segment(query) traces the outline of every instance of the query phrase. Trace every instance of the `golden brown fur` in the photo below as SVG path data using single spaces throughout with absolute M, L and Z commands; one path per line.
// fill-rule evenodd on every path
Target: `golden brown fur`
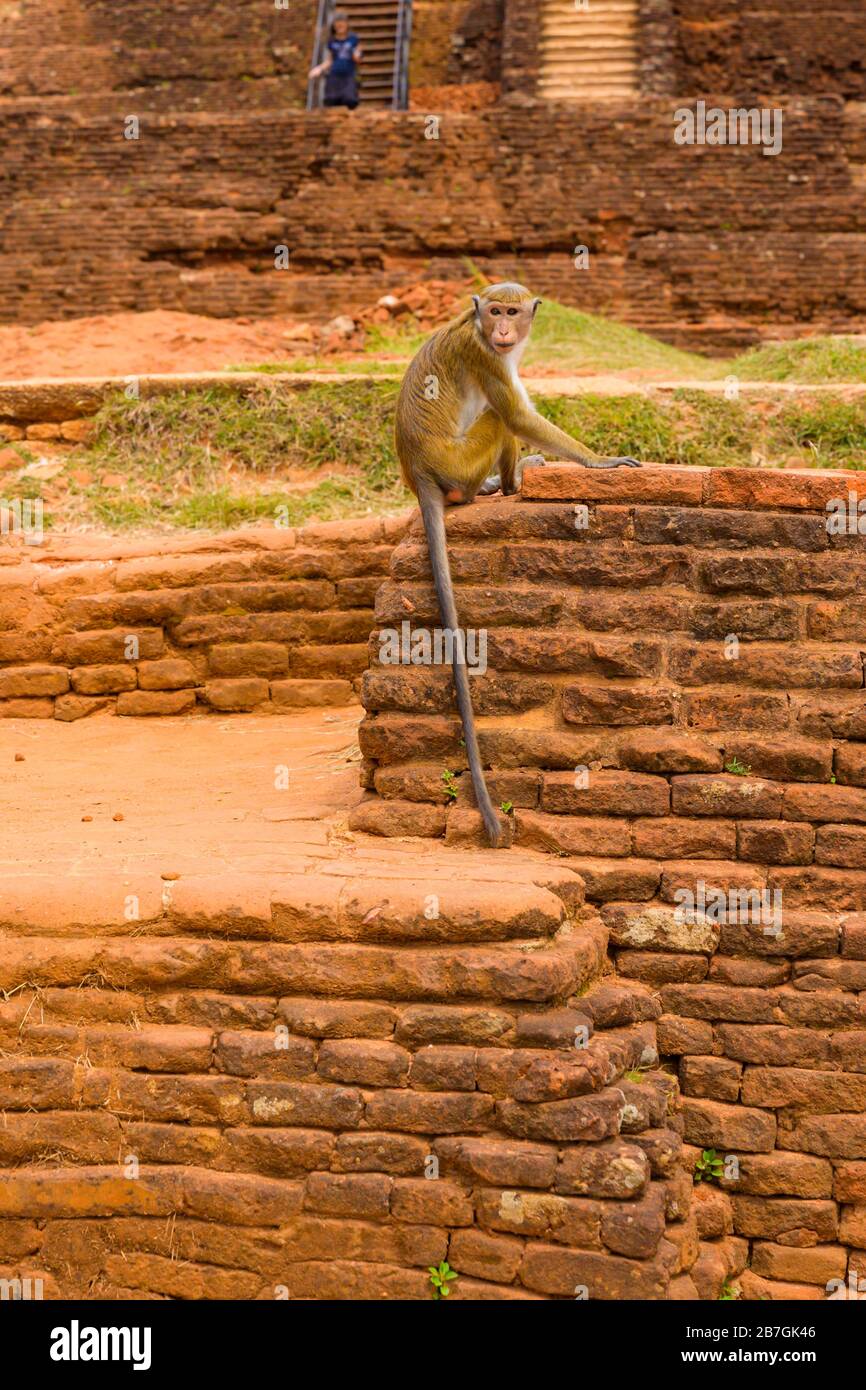
M 447 551 L 444 517 L 445 502 L 471 502 L 480 491 L 511 494 L 519 490 L 521 479 L 520 444 L 522 440 L 557 456 L 594 468 L 640 466 L 633 458 L 602 458 L 536 413 L 517 373 L 539 301 L 522 286 L 510 283 L 488 287 L 461 316 L 434 334 L 415 356 L 405 375 L 396 407 L 395 437 L 403 478 L 419 499 L 443 624 L 454 632 L 460 631 Z M 453 674 L 475 794 L 492 845 L 501 843 L 501 826 L 485 784 L 464 660 L 456 659 Z

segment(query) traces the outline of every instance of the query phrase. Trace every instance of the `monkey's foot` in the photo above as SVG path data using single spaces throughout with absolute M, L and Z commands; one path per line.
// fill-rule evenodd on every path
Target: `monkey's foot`
M 478 490 L 476 496 L 489 496 L 494 494 L 500 490 L 501 486 L 501 480 L 499 474 L 493 474 L 487 478 Z

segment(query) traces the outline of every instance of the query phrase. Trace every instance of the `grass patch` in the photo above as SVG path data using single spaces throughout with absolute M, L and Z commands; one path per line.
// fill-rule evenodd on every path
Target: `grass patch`
M 770 345 L 754 349 L 732 360 L 726 369 L 743 380 L 766 381 L 785 381 L 810 384 L 844 382 L 866 382 L 866 345 L 847 337 L 817 337 L 786 344 Z
M 99 411 L 94 437 L 70 457 L 68 476 L 84 468 L 93 475 L 89 483 L 70 482 L 67 509 L 111 528 L 154 526 L 226 528 L 278 515 L 284 524 L 393 510 L 409 500 L 399 477 L 392 435 L 396 387 L 386 383 L 353 382 L 316 385 L 304 391 L 284 391 L 263 381 L 243 396 L 229 386 L 176 392 L 139 401 L 116 397 Z
M 866 345 L 851 337 L 822 336 L 756 348 L 729 359 L 713 359 L 672 346 L 625 324 L 545 300 L 539 309 L 525 361 L 528 366 L 578 374 L 625 373 L 653 379 L 715 381 L 730 375 L 744 381 L 816 384 L 866 382 Z M 395 376 L 430 336 L 411 316 L 397 323 L 368 326 L 363 352 L 343 357 L 296 357 L 285 362 L 230 366 L 227 370 L 262 373 L 321 371 L 330 373 L 357 372 Z
M 525 359 L 526 365 L 567 367 L 579 373 L 618 371 L 639 369 L 659 376 L 695 378 L 711 377 L 718 374 L 718 364 L 696 354 L 675 348 L 624 324 L 548 301 L 540 306 Z
M 157 528 L 224 529 L 271 518 L 291 527 L 308 521 L 395 511 L 412 501 L 400 480 L 393 439 L 393 414 L 398 384 L 384 380 L 321 383 L 291 392 L 264 377 L 240 392 L 229 386 L 189 389 L 134 402 L 120 395 L 101 409 L 93 438 L 70 454 L 62 476 L 46 480 L 7 477 L 4 496 L 42 496 L 48 514 L 67 525 L 88 524 L 113 529 Z M 692 389 L 661 395 L 536 397 L 540 413 L 601 454 L 630 454 L 649 462 L 706 466 L 786 466 L 866 469 L 866 403 L 825 395 L 792 399 L 750 394 L 734 401 Z
M 268 362 L 257 364 L 236 364 L 227 366 L 224 370 L 230 372 L 270 375 L 307 373 L 354 374 L 390 376 L 399 379 L 402 375 L 401 364 L 397 362 L 357 359 L 334 358 L 330 357 L 298 357 L 282 362 Z
M 866 469 L 866 401 L 846 401 L 830 396 L 812 397 L 793 402 L 751 396 L 734 402 L 696 390 L 678 390 L 669 398 L 584 396 L 578 397 L 537 397 L 535 403 L 543 415 L 599 453 L 627 454 L 649 461 L 680 465 L 746 467 L 761 463 L 777 466 Z
M 866 403 L 859 401 L 846 401 L 822 395 L 807 402 L 799 401 L 788 403 L 780 410 L 777 422 L 777 433 L 781 444 L 787 440 L 791 449 L 809 454 L 814 466 L 830 468 L 849 467 L 863 469 L 866 465 Z
M 535 397 L 534 402 L 540 413 L 567 433 L 575 437 L 598 453 L 624 455 L 647 459 L 674 461 L 677 450 L 674 414 L 663 404 L 641 396 L 616 397 L 588 394 L 580 397 Z

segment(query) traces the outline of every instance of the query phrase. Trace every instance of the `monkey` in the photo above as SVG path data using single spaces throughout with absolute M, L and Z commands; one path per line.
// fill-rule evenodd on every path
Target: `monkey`
M 502 844 L 502 829 L 490 797 L 482 767 L 466 667 L 464 635 L 459 625 L 447 549 L 444 506 L 464 504 L 499 491 L 506 496 L 519 492 L 526 463 L 544 463 L 543 454 L 521 459 L 521 441 L 590 468 L 641 467 L 633 457 L 601 457 L 541 416 L 532 405 L 517 371 L 541 300 L 517 283 L 491 285 L 472 298 L 472 306 L 433 336 L 419 350 L 406 371 L 396 403 L 395 440 L 403 480 L 418 499 L 429 551 L 432 573 L 443 625 L 454 634 L 452 674 L 475 796 L 491 847 Z

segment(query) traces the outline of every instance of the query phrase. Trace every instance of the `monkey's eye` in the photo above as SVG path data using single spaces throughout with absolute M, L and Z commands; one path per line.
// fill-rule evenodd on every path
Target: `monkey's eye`
M 519 311 L 517 308 L 509 308 L 507 311 L 509 317 L 514 317 L 518 315 Z
M 497 308 L 491 308 L 489 312 L 492 317 L 500 316 L 501 310 Z

